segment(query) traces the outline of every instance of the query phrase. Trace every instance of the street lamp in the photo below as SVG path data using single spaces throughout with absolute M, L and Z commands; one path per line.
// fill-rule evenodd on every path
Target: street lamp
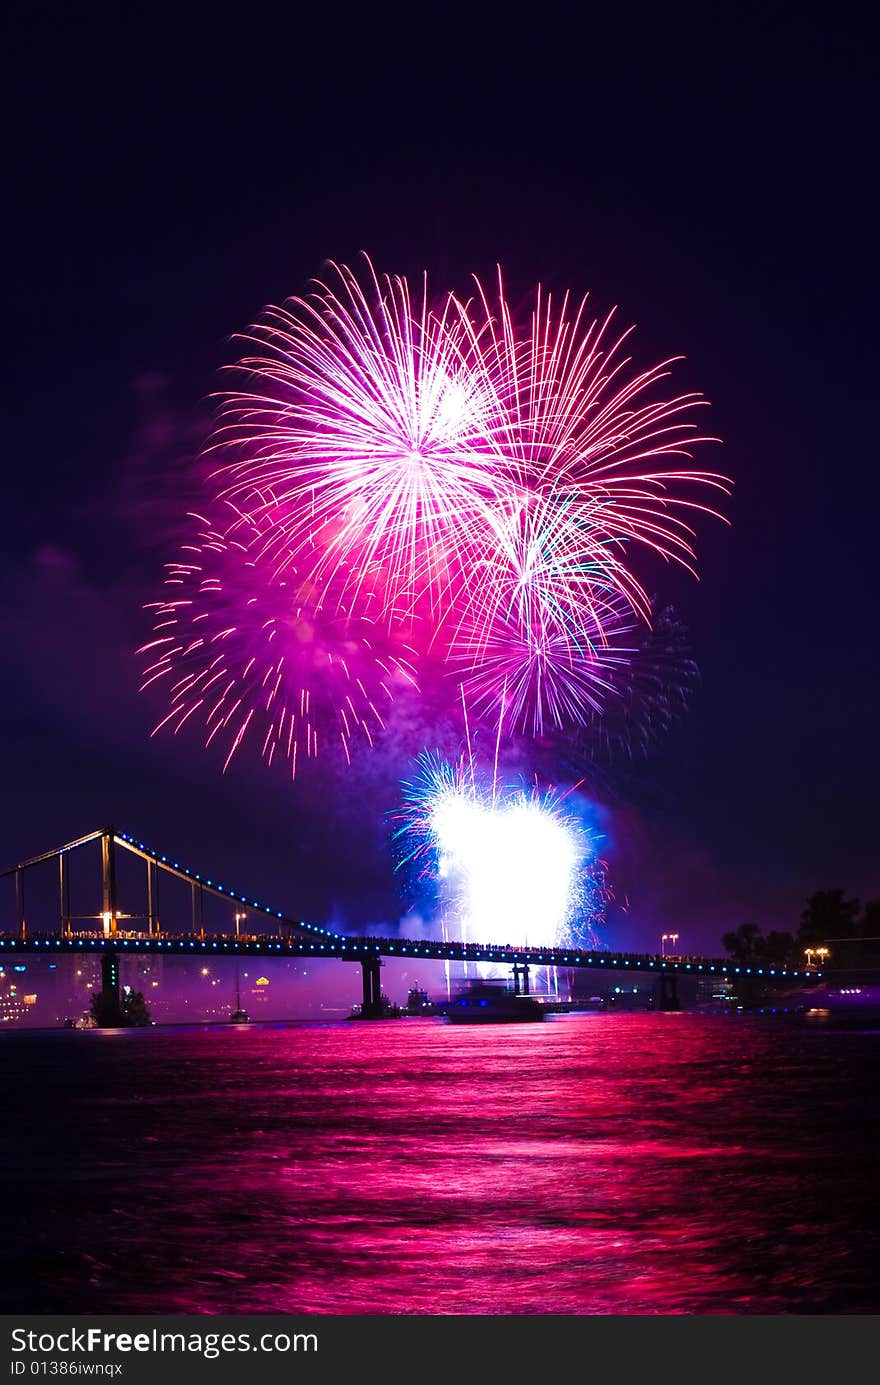
M 826 959 L 830 956 L 830 950 L 826 947 L 822 946 L 815 949 L 815 954 L 818 959 L 819 957 L 819 965 L 824 967 Z
M 808 946 L 804 951 L 807 969 L 815 969 L 815 964 L 813 960 L 816 954 L 816 949 Z
M 676 932 L 671 933 L 665 933 L 661 935 L 661 956 L 666 956 L 666 948 L 665 946 L 667 942 L 673 944 L 677 943 L 680 935 Z
M 235 935 L 237 939 L 240 934 L 240 925 L 246 918 L 246 912 L 242 911 L 236 911 L 234 916 L 235 920 Z

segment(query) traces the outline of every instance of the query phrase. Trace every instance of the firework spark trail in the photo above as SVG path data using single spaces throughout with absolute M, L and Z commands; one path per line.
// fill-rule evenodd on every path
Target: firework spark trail
M 627 659 L 632 641 L 626 638 L 639 622 L 608 573 L 620 565 L 615 557 L 599 565 L 585 555 L 574 527 L 569 523 L 568 506 L 552 491 L 498 531 L 498 545 L 484 562 L 475 566 L 471 582 L 462 597 L 461 610 L 447 659 L 458 669 L 474 711 L 498 721 L 502 692 L 509 691 L 508 730 L 539 736 L 550 725 L 560 729 L 600 712 L 615 688 L 612 672 Z
M 695 391 L 658 401 L 651 393 L 670 373 L 674 358 L 641 373 L 630 370 L 632 360 L 622 352 L 633 328 L 616 336 L 610 331 L 614 314 L 588 322 L 586 296 L 574 308 L 567 293 L 558 308 L 538 289 L 528 334 L 516 331 L 499 270 L 496 307 L 480 281 L 476 280 L 478 313 L 472 301 L 456 303 L 470 349 L 469 358 L 482 383 L 476 388 L 495 405 L 486 415 L 494 422 L 493 452 L 502 459 L 523 511 L 552 494 L 561 502 L 583 563 L 601 569 L 639 615 L 650 617 L 650 604 L 644 590 L 621 556 L 632 542 L 646 546 L 665 559 L 677 561 L 693 571 L 691 512 L 721 517 L 713 508 L 677 490 L 693 485 L 730 492 L 726 477 L 684 465 L 669 465 L 675 458 L 690 464 L 695 445 L 718 440 L 699 433 L 689 414 L 707 402 Z
M 314 755 L 320 729 L 309 705 L 331 713 L 331 734 L 348 756 L 355 732 L 372 745 L 395 682 L 413 682 L 419 664 L 445 669 L 475 713 L 511 734 L 584 727 L 619 696 L 619 672 L 638 643 L 632 630 L 651 626 L 651 603 L 631 561 L 639 547 L 694 571 L 693 519 L 717 513 L 692 488 L 728 490 L 724 477 L 691 466 L 693 446 L 706 441 L 692 420 L 699 394 L 659 395 L 672 361 L 638 372 L 627 354 L 629 336 L 565 295 L 559 304 L 538 289 L 529 324 L 520 331 L 507 304 L 500 274 L 494 296 L 479 283 L 467 303 L 450 294 L 432 311 L 425 282 L 414 296 L 403 278 L 380 277 L 366 258 L 363 282 L 347 266 L 330 266 L 336 280 L 268 311 L 251 330 L 237 371 L 243 382 L 222 397 L 218 425 L 208 451 L 207 505 L 231 516 L 207 526 L 168 573 L 169 596 L 153 605 L 156 627 L 145 684 L 164 679 L 172 697 L 164 722 L 177 731 L 194 719 L 235 752 L 249 737 L 267 759 Z

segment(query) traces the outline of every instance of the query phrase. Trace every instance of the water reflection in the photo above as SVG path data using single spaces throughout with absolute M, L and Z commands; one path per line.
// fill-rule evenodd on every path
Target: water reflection
M 880 1036 L 742 1016 L 595 1014 L 555 1016 L 540 1025 L 449 1027 L 440 1020 L 401 1020 L 379 1024 L 173 1029 L 107 1036 L 76 1033 L 4 1035 L 8 1119 L 1 1139 L 7 1234 L 0 1255 L 7 1311 L 423 1313 L 683 1313 L 876 1312 L 880 1307 L 873 1158 L 878 1126 L 873 1086 Z

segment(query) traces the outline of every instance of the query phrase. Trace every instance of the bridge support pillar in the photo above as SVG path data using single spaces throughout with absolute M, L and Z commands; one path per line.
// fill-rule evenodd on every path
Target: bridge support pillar
M 526 996 L 530 994 L 530 970 L 527 963 L 519 964 L 515 962 L 513 966 L 514 992 L 517 995 L 522 994 Z
M 119 960 L 117 954 L 112 951 L 105 951 L 101 956 L 102 1001 L 107 1013 L 112 1015 L 120 1012 L 120 987 Z
M 363 993 L 361 1013 L 363 1019 L 376 1019 L 382 1016 L 380 963 L 380 957 L 366 958 L 361 961 L 362 971 Z
M 681 1008 L 678 992 L 678 973 L 661 972 L 659 976 L 659 1011 L 678 1012 Z

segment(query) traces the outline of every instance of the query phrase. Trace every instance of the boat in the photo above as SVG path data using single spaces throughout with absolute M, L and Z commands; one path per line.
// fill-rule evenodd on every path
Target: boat
M 379 1013 L 364 1015 L 362 1005 L 358 1003 L 347 1016 L 347 1020 L 357 1021 L 371 1019 L 394 1019 L 402 1017 L 405 1012 L 401 1007 L 391 1002 L 388 997 L 382 993 L 379 1004 Z
M 424 1017 L 437 1015 L 438 1010 L 435 1004 L 430 1000 L 426 991 L 417 985 L 409 989 L 404 1013 L 408 1016 L 420 1016 Z
M 460 1024 L 477 1024 L 507 1022 L 531 1022 L 544 1020 L 547 1011 L 545 1006 L 536 997 L 514 993 L 506 985 L 487 981 L 472 981 L 459 990 L 443 1008 L 449 1022 Z
M 594 995 L 580 997 L 568 1003 L 571 1010 L 587 1012 L 600 1011 L 606 1011 L 609 1007 L 607 997 Z
M 230 1023 L 237 1024 L 247 1024 L 251 1021 L 248 1012 L 241 1007 L 239 980 L 238 972 L 236 969 L 236 1008 L 230 1013 Z

